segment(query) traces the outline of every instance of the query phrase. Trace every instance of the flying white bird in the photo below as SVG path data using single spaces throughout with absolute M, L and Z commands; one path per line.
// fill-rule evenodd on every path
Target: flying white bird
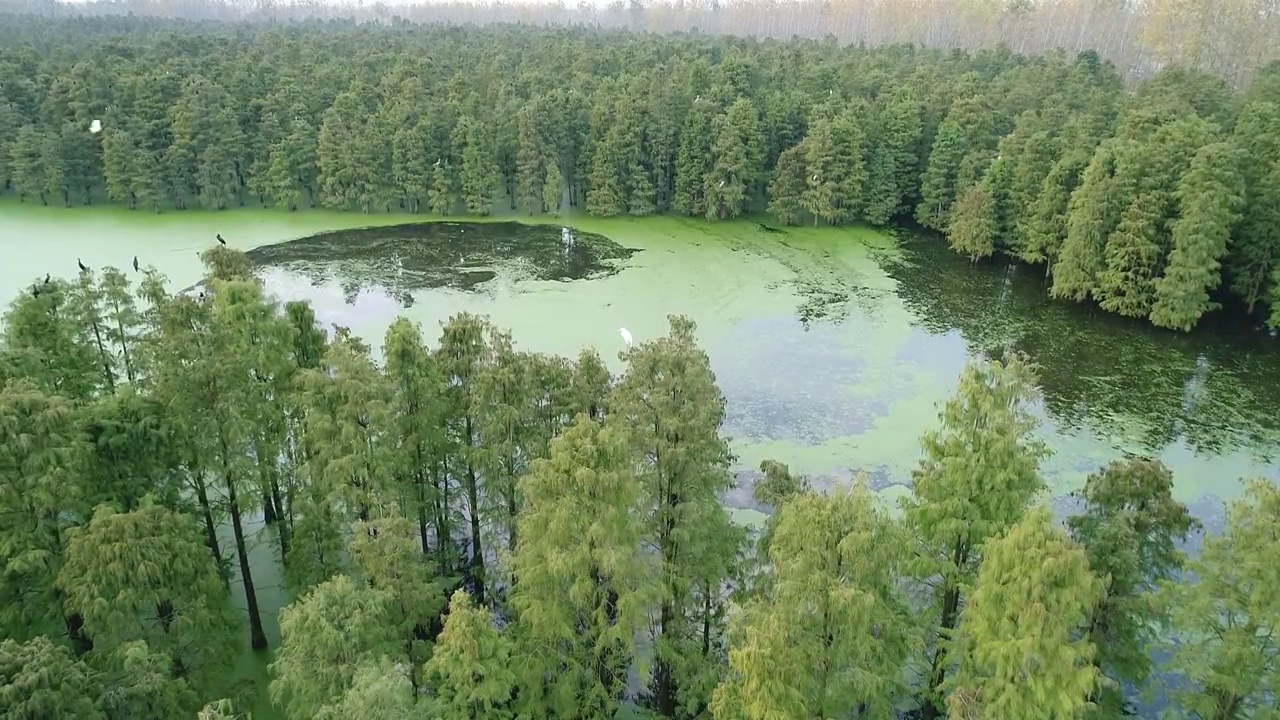
M 619 328 L 619 332 L 622 338 L 628 347 L 632 347 L 633 343 L 633 339 L 631 333 L 625 328 Z
M 95 118 L 91 123 L 89 129 L 90 133 L 95 134 L 101 131 L 102 127 L 101 121 Z

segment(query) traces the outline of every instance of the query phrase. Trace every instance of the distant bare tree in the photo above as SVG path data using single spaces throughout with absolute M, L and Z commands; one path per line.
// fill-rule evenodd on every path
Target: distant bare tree
M 521 23 L 532 25 L 568 25 L 666 33 L 691 30 L 760 38 L 833 38 L 840 42 L 872 46 L 906 44 L 935 48 L 977 49 L 1004 46 L 1020 54 L 1093 50 L 1134 79 L 1146 77 L 1164 65 L 1175 63 L 1218 74 L 1239 87 L 1247 83 L 1256 68 L 1280 58 L 1280 0 L 595 0 L 579 0 L 570 8 L 564 0 L 408 3 L 301 0 L 91 0 L 79 4 L 53 0 L 0 0 L 0 13 L 31 14 L 49 17 L 125 15 L 213 20 L 290 22 L 311 19 L 352 19 L 359 22 L 388 23 L 396 21 L 449 24 Z

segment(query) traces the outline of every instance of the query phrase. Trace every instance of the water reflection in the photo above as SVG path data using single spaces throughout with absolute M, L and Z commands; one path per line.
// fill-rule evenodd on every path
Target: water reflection
M 435 289 L 480 291 L 502 273 L 514 279 L 577 280 L 600 277 L 617 272 L 617 263 L 635 253 L 602 236 L 549 225 L 528 225 L 512 222 L 474 223 L 432 222 L 352 229 L 319 234 L 250 250 L 249 258 L 269 275 L 303 275 L 316 289 L 337 282 L 347 303 L 354 305 L 364 289 L 379 288 L 406 308 L 413 305 L 413 291 Z
M 995 357 L 1008 346 L 1028 354 L 1038 365 L 1046 409 L 1063 430 L 1088 430 L 1138 451 L 1156 452 L 1180 439 L 1196 453 L 1215 455 L 1244 450 L 1260 462 L 1271 463 L 1280 434 L 1280 359 L 1274 339 L 1239 322 L 1216 319 L 1189 335 L 1159 330 L 1144 323 L 1048 299 L 1039 269 L 989 264 L 975 266 L 947 251 L 935 238 L 905 240 L 905 251 L 883 265 L 898 282 L 898 296 L 927 330 L 938 335 L 958 331 L 975 351 Z

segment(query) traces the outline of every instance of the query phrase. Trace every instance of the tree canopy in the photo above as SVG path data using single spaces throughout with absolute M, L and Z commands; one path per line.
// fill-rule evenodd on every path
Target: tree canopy
M 29 203 L 76 205 L 105 200 L 142 212 L 251 205 L 482 216 L 501 211 L 532 215 L 572 210 L 603 216 L 672 213 L 715 221 L 767 211 L 784 224 L 888 224 L 914 220 L 974 261 L 997 255 L 1043 266 L 1050 294 L 1183 331 L 1219 307 L 1242 308 L 1280 325 L 1279 135 L 1276 93 L 1280 62 L 1240 75 L 1239 92 L 1203 67 L 1223 58 L 1192 53 L 1124 86 L 1128 65 L 1113 65 L 1091 48 L 1020 56 L 1002 48 L 950 51 L 917 46 L 846 46 L 807 40 L 753 41 L 702 34 L 653 35 L 508 25 L 464 27 L 393 23 L 375 29 L 346 22 L 245 25 L 102 17 L 73 22 L 22 16 L 7 24 L 27 32 L 0 50 L 0 190 Z M 1243 0 L 1209 18 L 1162 0 L 1149 4 L 1152 39 L 1171 23 L 1203 28 L 1250 14 Z M 115 375 L 132 373 L 131 361 L 100 371 Z

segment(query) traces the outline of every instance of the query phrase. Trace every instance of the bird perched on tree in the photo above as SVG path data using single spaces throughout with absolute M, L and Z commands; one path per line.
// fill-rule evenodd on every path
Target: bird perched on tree
M 633 339 L 631 333 L 625 328 L 619 328 L 619 332 L 622 338 L 626 344 L 629 348 L 633 346 Z
M 90 134 L 96 134 L 102 130 L 102 125 L 100 120 L 94 119 L 91 123 L 89 128 Z
M 226 246 L 226 242 L 220 234 L 219 232 L 217 235 L 216 233 L 216 238 L 219 243 L 224 246 Z
M 47 272 L 43 282 L 44 287 L 45 286 L 49 286 L 51 279 L 51 275 Z
M 135 255 L 133 259 L 133 263 L 132 264 L 135 272 L 140 271 L 140 264 L 137 256 Z
M 88 272 L 89 268 L 85 265 L 83 263 L 78 257 L 77 262 L 80 272 Z

